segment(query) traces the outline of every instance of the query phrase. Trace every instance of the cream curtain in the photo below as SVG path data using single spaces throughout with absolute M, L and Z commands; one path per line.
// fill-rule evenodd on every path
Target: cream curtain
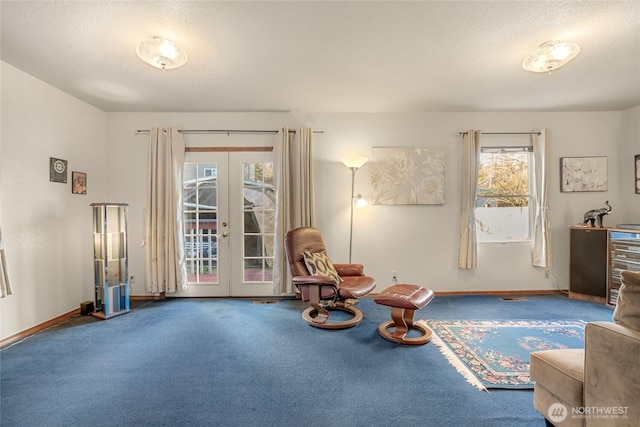
M 185 146 L 182 134 L 171 128 L 154 128 L 150 130 L 148 158 L 147 198 L 145 214 L 145 268 L 147 283 L 147 291 L 157 293 L 170 293 L 187 289 L 188 284 L 184 253 L 182 214 L 182 182 Z
M 533 193 L 535 197 L 535 213 L 532 256 L 532 265 L 540 267 L 551 267 L 552 263 L 550 227 L 548 211 L 548 200 L 549 186 L 548 171 L 550 155 L 550 130 L 546 129 L 542 129 L 539 136 L 535 134 L 531 135 L 533 148 L 534 160 L 535 176 Z
M 2 234 L 0 229 L 0 297 L 5 297 L 12 294 L 12 290 L 10 282 L 7 268 L 7 264 L 5 256 L 4 243 L 2 238 Z
M 291 277 L 284 247 L 284 241 L 286 233 L 293 228 L 304 226 L 315 227 L 315 194 L 313 157 L 314 147 L 313 131 L 309 128 L 302 128 L 294 133 L 283 127 L 277 134 L 274 144 L 274 162 L 275 180 L 277 199 L 274 254 L 274 294 L 278 295 L 294 293 Z
M 475 212 L 474 214 L 477 184 L 477 173 L 481 135 L 481 131 L 475 131 L 472 128 L 463 135 L 462 168 L 461 195 L 461 211 L 459 241 L 459 252 L 458 267 L 464 269 L 468 269 L 477 267 L 477 242 Z

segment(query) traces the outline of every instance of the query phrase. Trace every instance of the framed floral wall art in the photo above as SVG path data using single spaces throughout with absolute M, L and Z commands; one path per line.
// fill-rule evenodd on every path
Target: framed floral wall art
M 607 179 L 608 175 L 607 168 L 607 157 L 565 157 L 560 159 L 561 185 L 561 192 L 594 192 L 607 191 Z
M 444 149 L 436 148 L 394 147 L 373 147 L 372 151 L 373 165 L 371 180 L 374 191 L 373 204 L 384 205 L 421 205 L 444 204 L 445 196 L 444 188 L 445 178 L 445 154 Z

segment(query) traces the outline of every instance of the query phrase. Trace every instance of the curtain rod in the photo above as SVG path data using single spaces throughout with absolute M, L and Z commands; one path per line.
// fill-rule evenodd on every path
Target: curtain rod
M 178 132 L 188 134 L 207 134 L 211 133 L 216 134 L 228 134 L 226 135 L 235 134 L 275 134 L 279 132 L 278 130 L 262 130 L 230 129 L 226 130 L 218 129 L 198 129 L 194 130 L 188 129 L 178 129 Z M 145 130 L 136 130 L 135 134 L 148 134 L 151 130 L 147 129 Z M 313 131 L 313 133 L 324 133 L 324 131 Z M 289 130 L 289 133 L 296 133 L 296 130 Z
M 533 132 L 481 132 L 482 135 L 531 135 L 535 134 L 537 135 L 541 135 L 541 131 L 537 131 Z M 468 133 L 469 132 L 459 132 L 459 135 L 464 135 Z

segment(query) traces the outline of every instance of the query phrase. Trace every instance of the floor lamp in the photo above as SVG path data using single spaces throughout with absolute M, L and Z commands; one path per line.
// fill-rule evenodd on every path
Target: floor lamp
M 350 226 L 349 249 L 349 257 L 348 262 L 351 263 L 352 255 L 353 226 L 354 210 L 354 199 L 356 199 L 356 206 L 360 208 L 364 207 L 368 204 L 361 194 L 355 195 L 355 177 L 356 171 L 366 163 L 368 159 L 366 157 L 358 156 L 346 156 L 341 159 L 344 165 L 351 170 L 352 176 L 350 214 Z

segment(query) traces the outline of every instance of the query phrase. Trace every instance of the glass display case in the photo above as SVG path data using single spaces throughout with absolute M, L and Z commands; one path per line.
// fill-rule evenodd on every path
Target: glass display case
M 610 307 L 615 307 L 617 303 L 618 294 L 621 283 L 621 272 L 625 270 L 636 271 L 640 271 L 640 230 L 610 229 L 608 233 L 609 249 L 608 265 L 607 290 L 606 304 Z
M 129 296 L 127 225 L 127 211 L 128 205 L 123 203 L 92 203 L 93 215 L 94 263 L 94 277 L 95 307 L 94 316 L 104 319 L 127 313 L 130 309 Z

